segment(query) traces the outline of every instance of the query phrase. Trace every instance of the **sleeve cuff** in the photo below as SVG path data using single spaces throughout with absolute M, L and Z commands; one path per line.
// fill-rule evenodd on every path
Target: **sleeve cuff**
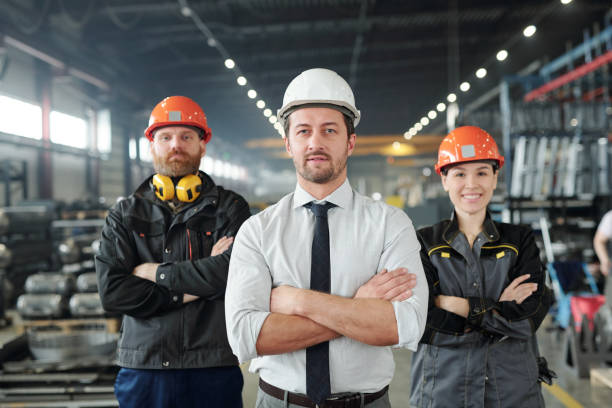
M 497 303 L 491 299 L 487 298 L 473 297 L 469 297 L 467 298 L 469 305 L 469 311 L 467 319 L 468 325 L 475 327 L 479 327 L 482 323 L 483 317 L 487 312 L 497 308 Z
M 173 287 L 173 280 L 174 276 L 172 274 L 170 263 L 163 263 L 158 266 L 156 273 L 156 282 L 157 284 L 166 288 L 172 291 Z
M 425 328 L 425 318 L 420 319 L 420 317 L 412 305 L 406 304 L 403 302 L 409 302 L 409 300 L 402 302 L 391 302 L 393 307 L 398 329 L 398 343 L 392 347 L 397 348 L 406 348 L 412 351 L 416 351 L 420 339 Z
M 181 307 L 183 304 L 183 293 L 180 293 L 171 291 L 169 292 L 170 298 L 170 308 L 173 309 Z

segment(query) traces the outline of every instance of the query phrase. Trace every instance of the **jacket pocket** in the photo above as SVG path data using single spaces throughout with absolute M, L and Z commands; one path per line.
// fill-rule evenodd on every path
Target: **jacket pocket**
M 155 262 L 159 263 L 163 262 L 162 255 L 163 257 L 164 233 L 165 231 L 163 219 L 155 220 L 147 220 L 133 216 L 126 216 L 126 222 L 127 228 L 132 231 L 134 240 L 141 262 Z
M 122 331 L 120 337 L 118 346 L 122 349 L 139 350 L 153 348 L 158 349 L 161 336 L 160 335 L 161 324 L 160 320 L 155 318 L 151 319 L 139 319 L 124 315 L 122 323 Z
M 210 256 L 215 242 L 224 235 L 217 228 L 217 224 L 215 219 L 201 217 L 187 222 L 188 237 L 190 244 L 191 242 L 192 254 L 191 259 L 196 259 Z

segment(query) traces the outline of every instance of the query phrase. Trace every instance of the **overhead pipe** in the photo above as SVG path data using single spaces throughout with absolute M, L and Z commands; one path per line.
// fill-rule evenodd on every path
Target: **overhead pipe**
M 110 87 L 107 83 L 94 76 L 72 67 L 68 66 L 66 63 L 14 38 L 6 35 L 3 38 L 5 44 L 10 46 L 36 58 L 75 77 L 80 79 L 104 91 L 109 91 Z
M 590 73 L 611 62 L 612 62 L 612 49 L 604 54 L 596 58 L 592 61 L 577 68 L 555 79 L 532 91 L 526 94 L 524 98 L 524 102 L 529 102 L 542 96 L 566 84 L 574 81 Z
M 588 51 L 596 47 L 602 43 L 606 43 L 607 49 L 610 50 L 609 45 L 612 38 L 612 25 L 608 25 L 603 31 L 589 40 L 584 42 L 572 50 L 552 61 L 540 69 L 539 75 L 545 78 L 549 76 L 554 72 L 566 67 L 570 62 L 586 55 Z

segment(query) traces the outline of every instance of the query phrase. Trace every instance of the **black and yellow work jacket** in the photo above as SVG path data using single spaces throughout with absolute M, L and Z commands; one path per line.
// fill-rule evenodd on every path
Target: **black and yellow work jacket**
M 528 227 L 494 222 L 487 213 L 483 228 L 471 247 L 466 237 L 459 229 L 456 217 L 417 231 L 421 247 L 421 257 L 430 290 L 429 304 L 426 328 L 417 351 L 413 356 L 411 376 L 411 405 L 417 407 L 539 407 L 543 405 L 538 379 L 536 331 L 544 318 L 553 300 L 552 293 L 545 283 L 545 269 L 540 260 L 538 248 L 535 243 L 532 230 Z M 526 282 L 538 283 L 537 291 L 520 304 L 498 300 L 504 290 L 515 278 L 525 274 L 531 275 Z M 438 294 L 466 298 L 469 304 L 469 314 L 466 318 L 436 307 L 434 302 Z
M 118 364 L 123 367 L 146 369 L 178 369 L 238 365 L 227 340 L 225 327 L 224 300 L 230 254 L 230 250 L 216 256 L 210 256 L 213 244 L 223 236 L 235 236 L 240 226 L 250 215 L 248 204 L 240 195 L 216 185 L 205 173 L 199 172 L 204 185 L 201 194 L 194 202 L 184 204 L 177 212 L 156 197 L 151 187 L 151 177 L 147 180 L 129 197 L 117 203 L 109 212 L 102 232 L 100 253 L 95 259 L 100 297 L 105 311 L 124 314 L 118 348 Z M 158 263 L 156 283 L 132 275 L 135 267 L 144 263 Z M 197 301 L 183 303 L 184 293 L 199 296 Z

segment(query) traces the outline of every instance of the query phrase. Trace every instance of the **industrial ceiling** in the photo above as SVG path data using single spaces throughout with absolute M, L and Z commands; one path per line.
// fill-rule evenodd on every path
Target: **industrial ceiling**
M 359 135 L 379 136 L 384 143 L 402 134 L 451 92 L 458 93 L 460 105 L 471 101 L 498 84 L 502 76 L 515 73 L 536 59 L 551 59 L 565 52 L 568 45 L 583 41 L 583 29 L 592 30 L 594 22 L 602 23 L 611 6 L 610 0 L 576 0 L 566 5 L 558 0 L 478 0 L 472 1 L 340 0 L 39 0 L 1 0 L 0 5 L 0 33 L 50 55 L 102 82 L 91 86 L 93 96 L 135 112 L 147 112 L 166 95 L 180 94 L 190 96 L 199 102 L 207 114 L 214 134 L 233 145 L 255 148 L 259 139 L 281 138 L 255 102 L 262 99 L 274 114 L 282 101 L 284 89 L 294 76 L 308 68 L 325 67 L 335 70 L 347 79 L 353 87 L 363 118 L 357 130 Z M 528 39 L 522 35 L 523 28 L 531 24 L 537 27 L 537 33 Z M 505 48 L 510 55 L 503 63 L 496 60 L 496 52 Z M 485 67 L 489 74 L 481 80 L 473 76 L 478 67 Z M 466 94 L 457 89 L 461 81 L 469 81 L 472 86 Z M 228 69 L 223 63 L 229 57 L 236 63 L 235 69 Z M 239 86 L 235 80 L 241 74 L 248 80 L 246 86 Z M 141 113 L 140 123 L 134 125 L 145 127 L 146 115 Z M 253 100 L 247 96 L 249 88 L 258 92 Z M 365 154 L 376 154 L 375 150 L 364 149 Z

